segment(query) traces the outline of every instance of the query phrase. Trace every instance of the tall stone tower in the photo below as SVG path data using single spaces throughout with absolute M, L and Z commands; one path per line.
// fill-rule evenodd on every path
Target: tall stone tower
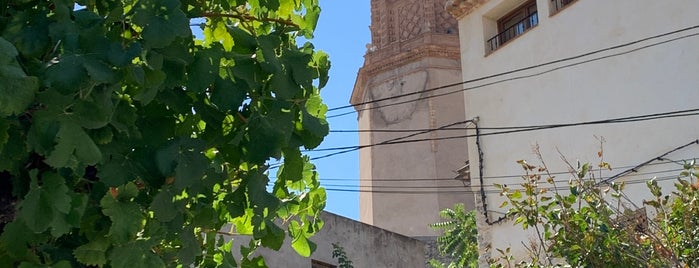
M 360 145 L 376 144 L 393 140 L 400 143 L 371 146 L 360 150 L 360 221 L 412 237 L 432 236 L 437 235 L 427 225 L 439 221 L 439 211 L 456 203 L 464 203 L 468 209 L 473 208 L 473 195 L 467 193 L 466 180 L 455 179 L 457 170 L 464 170 L 467 162 L 466 139 L 441 139 L 466 134 L 465 130 L 453 129 L 466 127 L 465 121 L 464 100 L 461 92 L 444 96 L 435 96 L 446 92 L 458 91 L 462 86 L 454 86 L 432 91 L 428 90 L 462 81 L 457 21 L 444 10 L 446 0 L 371 0 L 371 25 L 372 43 L 368 44 L 363 67 L 359 71 L 350 101 L 358 112 L 359 128 L 372 131 L 360 132 Z M 425 141 L 402 143 L 398 142 L 419 139 Z M 429 130 L 444 128 L 438 131 Z

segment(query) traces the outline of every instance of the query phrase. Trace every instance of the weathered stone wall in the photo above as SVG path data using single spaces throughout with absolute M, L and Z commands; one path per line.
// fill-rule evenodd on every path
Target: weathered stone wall
M 332 258 L 333 242 L 344 248 L 348 258 L 353 262 L 354 267 L 383 267 L 406 268 L 423 268 L 427 262 L 425 251 L 427 246 L 425 242 L 398 234 L 327 212 L 323 212 L 322 217 L 325 223 L 321 231 L 310 239 L 319 246 L 309 259 L 301 257 L 289 246 L 289 237 L 280 251 L 276 251 L 265 249 L 258 250 L 257 254 L 265 257 L 266 264 L 272 268 L 298 267 L 302 268 L 311 267 L 311 261 L 316 260 L 330 264 L 337 265 L 337 261 Z M 234 250 L 235 253 L 240 245 L 247 245 L 248 239 L 244 237 L 235 237 Z

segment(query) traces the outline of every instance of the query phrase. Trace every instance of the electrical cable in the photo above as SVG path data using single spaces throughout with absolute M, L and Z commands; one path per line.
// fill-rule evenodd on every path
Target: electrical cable
M 413 185 L 409 186 L 401 185 L 369 185 L 335 184 L 326 184 L 322 183 L 323 179 L 321 177 L 321 185 L 325 187 L 338 187 L 361 188 L 372 188 L 409 189 L 460 189 L 464 187 L 460 185 L 445 185 L 441 186 L 427 185 Z M 633 174 L 628 177 L 635 177 L 666 173 L 675 172 L 685 170 L 682 168 L 677 168 L 673 169 Z M 554 180 L 553 183 L 569 183 L 569 178 L 564 180 Z M 486 184 L 482 187 L 497 187 L 497 185 L 493 184 Z M 600 180 L 612 177 L 610 176 L 599 178 L 595 178 L 595 180 Z M 370 181 L 375 182 L 378 180 L 367 180 Z M 520 182 L 513 182 L 513 184 L 517 184 Z M 524 175 L 519 178 L 522 179 L 525 175 Z M 456 181 L 455 179 L 451 179 L 451 181 Z M 398 180 L 394 181 L 398 183 Z M 569 174 L 571 172 L 566 172 Z
M 357 179 L 353 178 L 328 178 L 324 177 L 319 179 L 322 181 L 331 181 L 335 182 L 352 181 L 352 182 L 357 181 L 361 182 L 364 181 L 380 182 L 384 181 L 393 182 L 407 182 L 430 181 L 454 181 L 458 179 L 452 178 L 404 178 L 406 177 L 398 178 L 361 178 Z M 516 175 L 506 175 L 484 176 L 484 179 L 492 180 L 493 179 L 520 179 L 528 174 L 520 174 Z M 679 161 L 692 161 L 696 159 L 694 158 L 690 159 L 684 159 L 678 160 L 662 159 L 669 162 L 651 163 L 645 166 L 648 166 L 673 164 L 680 165 L 684 164 Z M 670 169 L 643 173 L 634 173 L 634 174 L 625 176 L 625 177 L 632 176 L 636 176 L 660 173 L 667 172 L 678 171 L 682 169 Z M 560 175 L 571 174 L 571 171 L 560 171 L 558 172 L 547 172 L 547 174 L 554 175 Z M 637 166 L 622 166 L 613 168 L 617 169 L 624 169 L 636 167 Z M 603 169 L 593 169 L 588 172 L 596 172 L 609 170 L 605 168 Z M 272 180 L 276 180 L 278 177 L 268 177 Z M 612 176 L 601 177 L 604 178 L 608 178 Z
M 455 122 L 433 129 L 427 129 L 423 131 L 418 132 L 403 136 L 386 140 L 373 145 L 376 146 L 385 144 L 389 144 L 403 140 L 412 137 L 437 131 L 457 125 L 466 124 L 471 122 L 473 120 L 465 120 L 463 121 Z M 345 146 L 347 147 L 324 148 L 319 149 L 305 150 L 309 152 L 311 151 L 313 152 L 332 151 L 341 150 L 354 149 L 358 146 Z
M 689 109 L 676 111 L 659 113 L 625 117 L 592 121 L 561 124 L 554 124 L 534 126 L 496 127 L 492 127 L 488 129 L 512 129 L 504 131 L 497 131 L 480 134 L 482 136 L 498 135 L 515 133 L 576 126 L 606 124 L 635 122 L 669 118 L 693 116 L 699 115 L 699 108 Z M 374 144 L 351 146 L 326 148 L 311 150 L 304 150 L 307 152 L 338 151 L 320 156 L 312 157 L 311 160 L 317 160 L 331 157 L 359 150 L 365 148 L 373 147 L 383 145 L 391 145 L 420 142 L 459 139 L 475 137 L 476 135 L 471 134 L 455 136 L 408 140 L 403 139 L 447 128 L 459 124 L 469 123 L 472 120 L 466 120 L 445 125 L 439 128 L 429 129 L 419 132 Z M 280 168 L 281 163 L 270 165 L 269 170 Z
M 398 190 L 394 191 L 386 190 L 374 190 L 354 189 L 332 188 L 326 187 L 322 187 L 327 191 L 342 192 L 365 193 L 394 194 L 435 194 L 452 193 L 475 194 L 482 192 L 478 190 L 471 190 L 437 191 L 433 190 L 425 191 L 414 191 Z M 566 185 L 567 186 L 563 186 L 539 187 L 535 189 L 542 190 L 551 191 L 558 190 L 563 191 L 570 190 L 570 186 Z M 631 180 L 625 181 L 627 185 L 644 184 L 649 180 L 647 179 L 638 179 L 636 180 Z M 656 181 L 665 181 L 670 180 L 677 179 L 677 175 L 668 176 L 658 177 L 655 178 Z M 498 193 L 502 193 L 502 190 L 496 189 L 492 190 L 484 190 L 484 193 L 488 193 L 493 194 Z M 508 191 L 524 191 L 524 188 L 509 188 Z
M 398 129 L 394 130 L 390 129 L 381 129 L 373 130 L 369 129 L 353 130 L 348 130 L 344 129 L 346 130 L 330 130 L 330 133 L 408 133 L 426 131 L 431 131 L 436 129 Z M 461 131 L 470 129 L 472 128 L 460 127 L 457 127 L 453 128 L 445 128 L 439 129 L 445 131 L 456 130 Z
M 469 90 L 481 88 L 506 82 L 535 77 L 538 76 L 560 70 L 592 62 L 627 54 L 655 46 L 695 36 L 699 36 L 699 33 L 696 33 L 652 44 L 627 51 L 591 59 L 580 62 L 568 64 L 547 70 L 532 74 L 519 76 L 492 82 L 481 85 L 465 88 L 447 92 L 404 101 L 387 104 L 357 109 L 356 111 L 361 111 L 370 110 L 388 107 L 437 97 L 445 96 Z M 350 112 L 339 115 L 332 115 L 326 118 L 333 118 L 353 113 L 355 112 Z
M 631 168 L 611 177 L 601 181 L 597 184 L 608 184 L 609 182 L 621 177 L 625 176 L 631 173 L 637 172 L 638 169 L 647 165 L 655 161 L 661 160 L 668 155 L 679 150 L 686 148 L 692 145 L 699 145 L 699 139 L 690 142 L 686 144 L 680 146 L 649 160 L 642 163 L 636 166 Z
M 699 108 L 690 109 L 659 113 L 632 116 L 617 118 L 571 123 L 520 127 L 509 127 L 511 130 L 489 132 L 480 135 L 484 136 L 498 135 L 549 129 L 588 125 L 608 124 L 617 123 L 635 122 L 667 118 L 694 116 L 699 115 Z M 374 144 L 351 146 L 326 148 L 313 150 L 309 150 L 309 152 L 336 151 L 340 151 L 316 157 L 312 157 L 311 160 L 321 159 L 358 150 L 360 149 L 383 145 L 390 145 L 420 142 L 468 138 L 476 136 L 472 134 L 463 135 L 422 139 L 404 140 L 407 137 L 401 137 L 401 140 L 393 141 L 389 140 Z M 417 134 L 412 134 L 412 136 L 428 133 L 424 131 Z M 508 129 L 508 127 L 503 127 L 501 129 Z M 440 128 L 432 130 L 436 132 Z
M 394 99 L 430 92 L 447 88 L 481 81 L 489 79 L 546 66 L 573 60 L 600 53 L 610 51 L 637 44 L 647 41 L 664 37 L 683 32 L 699 28 L 699 25 L 696 25 L 648 37 L 625 43 L 581 54 L 565 58 L 525 67 L 490 75 L 437 87 L 415 92 L 407 93 L 394 96 L 377 99 L 328 109 L 328 112 L 379 102 Z M 698 35 L 698 34 L 692 34 L 644 46 L 628 51 L 616 54 L 607 55 L 607 56 L 581 62 L 574 64 L 577 65 L 594 61 L 599 60 L 604 58 L 626 54 L 643 49 Z M 327 118 L 337 117 L 338 115 L 327 116 Z M 552 69 L 556 70 L 567 65 Z M 463 88 L 458 91 L 463 91 Z

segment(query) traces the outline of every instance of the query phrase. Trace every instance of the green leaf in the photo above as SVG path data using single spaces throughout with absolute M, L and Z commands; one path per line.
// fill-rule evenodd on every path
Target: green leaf
M 212 48 L 200 50 L 195 53 L 194 62 L 187 67 L 187 72 L 188 76 L 187 83 L 187 89 L 196 92 L 201 92 L 213 85 L 219 76 L 219 69 L 221 58 L 221 52 L 218 46 L 212 46 Z
M 223 21 L 218 21 L 214 27 L 207 27 L 204 32 L 205 40 L 209 42 L 213 41 L 217 41 L 221 43 L 226 51 L 231 51 L 234 44 L 234 40 L 231 35 L 228 31 L 228 27 L 226 25 Z M 215 44 L 217 43 L 212 43 Z
M 120 201 L 108 193 L 100 200 L 100 205 L 104 214 L 110 218 L 111 222 L 108 235 L 114 241 L 118 243 L 124 243 L 128 241 L 133 240 L 138 232 L 141 231 L 145 218 L 138 204 L 130 201 Z
M 302 120 L 303 132 L 302 138 L 304 145 L 307 149 L 312 149 L 318 146 L 329 132 L 329 126 L 325 118 L 325 114 L 327 111 L 327 107 L 322 101 L 318 94 L 314 94 L 307 100 L 303 114 Z
M 132 42 L 126 48 L 122 44 L 116 43 L 110 43 L 110 50 L 108 54 L 108 59 L 110 63 L 118 67 L 124 67 L 128 64 L 132 62 L 132 60 L 140 54 L 142 50 L 141 44 L 136 42 Z
M 98 167 L 98 177 L 100 178 L 100 182 L 104 183 L 107 187 L 116 187 L 124 184 L 135 176 L 133 175 L 134 169 L 133 165 L 131 164 L 131 160 L 127 159 L 120 155 L 109 155 L 110 159 L 112 160 Z
M 54 173 L 46 173 L 42 175 L 43 185 L 39 186 L 35 178 L 32 180 L 31 189 L 25 197 L 24 201 L 20 204 L 20 209 L 18 214 L 32 231 L 39 233 L 48 229 L 54 221 L 55 217 L 63 217 L 70 212 L 71 206 L 71 198 L 68 194 L 68 189 L 63 178 L 59 175 Z M 58 225 L 53 228 L 61 228 Z
M 62 94 L 72 94 L 88 86 L 88 74 L 84 67 L 84 61 L 83 56 L 71 54 L 66 54 L 57 59 L 57 63 L 51 65 L 46 69 L 45 80 L 48 85 Z
M 68 167 L 71 157 L 75 156 L 78 161 L 89 165 L 93 165 L 99 162 L 102 157 L 100 150 L 86 132 L 79 126 L 69 122 L 63 122 L 56 136 L 56 140 L 57 144 L 53 152 L 50 153 L 45 162 L 54 167 Z
M 3 31 L 3 37 L 15 45 L 20 53 L 25 57 L 41 57 L 50 45 L 49 30 L 47 26 L 50 25 L 46 8 L 32 11 L 18 12 L 11 16 Z
M 270 82 L 271 90 L 275 93 L 275 97 L 282 99 L 291 99 L 295 98 L 298 93 L 302 90 L 299 86 L 293 79 L 291 75 L 287 72 L 283 72 L 279 71 L 281 72 L 276 73 L 271 77 Z
M 296 148 L 288 149 L 283 151 L 284 161 L 278 172 L 278 178 L 284 181 L 288 180 L 293 181 L 297 181 L 303 179 L 303 173 L 305 162 L 301 155 L 300 149 Z
M 156 218 L 157 219 L 162 222 L 168 222 L 172 220 L 176 217 L 178 213 L 178 209 L 173 200 L 174 196 L 169 189 L 163 189 L 155 196 L 151 204 L 151 210 L 153 211 Z
M 109 258 L 111 261 L 111 267 L 118 268 L 152 268 L 165 267 L 165 265 L 161 259 L 153 251 L 150 246 L 147 245 L 145 241 L 141 240 L 115 247 L 111 252 Z
M 297 253 L 303 257 L 309 257 L 314 250 L 318 247 L 312 241 L 308 240 L 308 237 L 306 236 L 305 227 L 300 225 L 297 221 L 292 221 L 289 225 L 289 232 L 292 239 L 292 247 Z
M 256 208 L 256 214 L 262 214 L 265 210 L 274 211 L 277 209 L 280 204 L 280 200 L 275 196 L 267 192 L 267 187 L 269 179 L 263 174 L 256 173 L 248 177 L 247 190 L 246 188 L 249 199 L 250 203 Z
M 241 263 L 241 268 L 267 268 L 267 266 L 262 256 L 259 256 L 252 259 L 244 258 L 242 262 Z
M 239 27 L 235 27 L 227 26 L 227 29 L 235 41 L 234 44 L 233 51 L 237 53 L 244 54 L 252 54 L 256 51 L 257 47 L 257 41 L 250 33 L 245 31 Z
M 0 151 L 1 153 L 4 146 L 7 142 L 9 138 L 9 135 L 8 130 L 9 132 L 10 125 L 8 121 L 2 118 L 0 118 Z
M 266 232 L 265 236 L 261 238 L 262 245 L 273 250 L 279 251 L 282 246 L 286 235 L 283 229 L 282 229 L 273 222 L 269 220 L 265 220 L 265 224 L 264 224 Z
M 25 111 L 29 105 L 33 102 L 35 94 L 39 87 L 39 80 L 35 77 L 27 76 L 20 66 L 16 59 L 18 53 L 14 46 L 2 37 L 0 37 L 0 81 L 3 81 L 0 84 L 0 116 L 19 114 Z
M 102 83 L 113 83 L 116 79 L 116 75 L 114 71 L 108 65 L 101 61 L 97 59 L 87 57 L 84 62 L 84 66 L 88 74 L 95 82 Z
M 242 235 L 252 235 L 254 230 L 253 231 L 254 228 L 252 223 L 253 217 L 253 210 L 251 209 L 245 209 L 244 212 L 243 216 L 238 217 L 233 220 L 233 222 L 235 226 L 236 232 Z
M 322 51 L 318 51 L 313 54 L 313 65 L 318 69 L 319 83 L 319 88 L 323 88 L 326 86 L 329 79 L 329 70 L 331 65 L 328 54 Z
M 499 208 L 503 208 L 507 206 L 509 204 L 508 201 L 504 201 L 499 207 Z
M 288 66 L 292 73 L 293 81 L 299 85 L 307 89 L 311 89 L 313 79 L 317 77 L 317 71 L 311 68 L 309 64 L 312 60 L 312 55 L 308 54 L 298 51 L 291 50 L 286 53 L 284 58 L 285 62 Z
M 133 22 L 143 28 L 142 36 L 145 41 L 145 48 L 162 48 L 167 46 L 174 42 L 177 37 L 187 37 L 191 35 L 189 26 L 189 22 L 185 15 L 180 8 L 180 1 L 174 0 L 145 0 L 139 2 L 138 8 L 134 11 Z
M 0 237 L 0 256 L 2 256 L 2 249 L 7 250 L 7 254 L 18 259 L 23 259 L 34 253 L 30 251 L 29 245 L 33 244 L 37 238 L 37 234 L 32 230 L 20 219 L 16 219 L 6 225 Z
M 264 70 L 270 73 L 276 73 L 282 70 L 282 66 L 278 59 L 277 60 L 278 56 L 275 49 L 279 47 L 281 43 L 279 36 L 275 35 L 264 35 L 258 37 L 258 49 L 256 52 L 256 58 L 263 70 Z
M 520 199 L 522 198 L 522 194 L 520 190 L 516 190 L 512 192 L 511 192 L 509 196 L 511 199 L 515 200 Z
M 144 73 L 144 77 L 143 88 L 134 95 L 133 98 L 138 101 L 139 101 L 145 105 L 149 104 L 153 100 L 157 94 L 161 86 L 164 82 L 167 76 L 165 72 L 161 70 L 145 70 Z
M 221 267 L 229 268 L 233 268 L 238 267 L 235 258 L 232 254 L 232 249 L 233 240 L 231 240 L 226 243 L 219 244 L 216 250 L 217 251 L 214 256 L 214 261 Z M 223 239 L 218 240 L 223 242 Z
M 112 119 L 114 108 L 111 95 L 111 91 L 104 89 L 95 89 L 91 95 L 87 100 L 78 100 L 72 105 L 73 111 L 72 115 L 76 123 L 85 128 L 92 129 L 97 129 L 106 126 Z
M 83 264 L 91 266 L 104 266 L 107 262 L 106 256 L 106 252 L 110 245 L 108 240 L 104 238 L 100 238 L 80 246 L 76 248 L 73 252 L 73 254 L 78 261 Z
M 224 112 L 237 111 L 238 107 L 240 107 L 244 100 L 246 95 L 246 92 L 239 83 L 218 77 L 212 89 L 211 99 L 212 103 L 216 105 L 220 110 Z
M 192 264 L 196 259 L 196 257 L 202 254 L 201 249 L 198 245 L 196 238 L 194 234 L 194 230 L 190 228 L 187 228 L 180 233 L 180 240 L 183 245 L 180 249 L 178 253 L 178 262 L 186 266 Z
M 227 195 L 224 200 L 226 207 L 228 213 L 229 213 L 231 218 L 237 218 L 246 214 L 247 210 L 246 211 L 246 206 L 248 203 L 247 195 L 246 197 L 244 188 L 237 188 L 234 192 Z
M 589 163 L 585 163 L 579 171 L 578 174 L 578 178 L 580 179 L 584 178 L 587 174 L 590 168 Z
M 267 104 L 269 112 L 265 115 L 259 115 L 250 119 L 250 126 L 249 130 L 250 142 L 252 148 L 249 152 L 250 161 L 254 163 L 260 163 L 266 160 L 270 157 L 274 157 L 279 158 L 281 152 L 280 148 L 287 145 L 293 130 L 293 114 L 284 108 L 282 102 L 272 101 Z
M 175 177 L 174 186 L 178 189 L 183 189 L 195 185 L 201 184 L 201 181 L 208 167 L 209 161 L 201 152 L 188 152 L 187 153 L 180 155 L 177 160 L 177 165 L 175 169 Z

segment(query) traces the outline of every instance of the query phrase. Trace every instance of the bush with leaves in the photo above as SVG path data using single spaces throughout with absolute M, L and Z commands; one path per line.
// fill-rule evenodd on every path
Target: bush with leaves
M 332 243 L 333 250 L 332 253 L 332 257 L 338 259 L 338 267 L 343 268 L 353 268 L 353 262 L 348 258 L 344 249 L 344 248 L 337 243 Z
M 279 249 L 287 235 L 292 237 L 292 248 L 307 257 L 316 246 L 307 239 L 323 225 L 318 216 L 325 203 L 325 192 L 319 185 L 314 165 L 300 151 L 317 147 L 329 130 L 319 92 L 328 80 L 329 58 L 309 43 L 297 45 L 298 37 L 311 38 L 320 12 L 317 0 L 203 0 L 10 0 L 0 2 L 0 182 L 3 205 L 0 209 L 0 267 L 71 266 L 143 267 L 184 266 L 264 267 L 262 258 L 249 258 L 257 246 Z M 238 264 L 231 253 L 231 243 L 220 235 L 233 233 L 253 236 L 252 242 L 241 250 L 244 259 Z M 283 159 L 272 188 L 268 192 L 270 159 Z M 194 39 L 190 24 L 201 26 L 203 39 Z M 232 222 L 230 230 L 221 229 Z
M 677 177 L 676 191 L 664 196 L 656 180 L 649 180 L 647 185 L 654 199 L 645 200 L 643 204 L 633 204 L 624 191 L 625 182 L 605 184 L 596 179 L 590 164 L 578 165 L 565 188 L 558 185 L 544 164 L 535 166 L 521 160 L 519 163 L 525 171 L 524 182 L 515 189 L 502 185 L 497 185 L 507 199 L 503 206 L 510 206 L 508 216 L 525 229 L 533 230 L 536 238 L 526 246 L 531 258 L 529 262 L 513 263 L 513 259 L 506 250 L 499 249 L 501 257 L 490 260 L 491 267 L 547 267 L 565 265 L 576 267 L 697 267 L 699 263 L 699 238 L 699 185 L 690 183 L 696 180 L 699 167 L 692 162 L 684 165 L 685 170 Z M 646 223 L 632 219 L 630 211 L 646 208 L 655 210 L 657 216 Z M 609 164 L 601 162 L 598 168 L 609 168 Z
M 466 212 L 463 204 L 454 204 L 454 208 L 447 208 L 440 211 L 440 215 L 445 221 L 429 225 L 434 229 L 444 232 L 437 239 L 438 248 L 440 255 L 452 260 L 449 264 L 442 263 L 434 259 L 430 260 L 430 265 L 435 268 L 478 267 L 478 254 L 477 229 L 474 211 Z

